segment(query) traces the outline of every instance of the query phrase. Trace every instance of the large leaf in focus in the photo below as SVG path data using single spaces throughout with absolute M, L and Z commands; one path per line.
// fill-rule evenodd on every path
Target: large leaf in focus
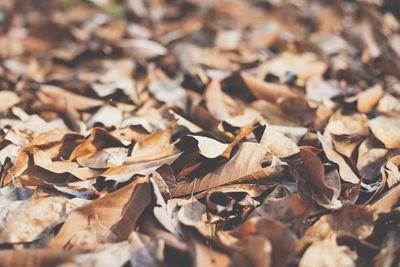
M 252 180 L 260 180 L 269 177 L 274 177 L 279 176 L 280 173 L 273 167 L 262 168 L 261 164 L 267 149 L 265 146 L 255 143 L 245 142 L 240 145 L 238 152 L 228 162 L 209 173 L 203 178 L 198 178 L 193 181 L 181 183 L 176 188 L 172 188 L 171 192 L 173 196 L 185 195 L 198 192 L 226 184 L 237 183 Z
M 152 202 L 151 189 L 151 185 L 147 176 L 138 179 L 128 185 L 85 206 L 76 210 L 70 214 L 58 233 L 51 241 L 48 245 L 49 248 L 82 248 L 108 242 L 114 240 L 126 240 L 131 231 L 133 230 L 139 217 L 144 210 Z

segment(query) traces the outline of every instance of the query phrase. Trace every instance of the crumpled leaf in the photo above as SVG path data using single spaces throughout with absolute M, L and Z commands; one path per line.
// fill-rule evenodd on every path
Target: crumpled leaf
M 300 151 L 297 145 L 291 140 L 287 137 L 280 133 L 274 130 L 274 128 L 268 125 L 265 128 L 263 135 L 260 141 L 260 144 L 262 144 L 266 146 L 273 155 L 280 158 L 285 158 L 295 154 L 299 152 Z
M 274 219 L 283 223 L 290 229 L 299 236 L 301 236 L 308 226 L 307 219 L 312 213 L 315 208 L 314 204 L 303 200 L 296 194 L 282 198 L 278 198 L 266 199 L 262 204 L 262 205 L 256 208 L 253 213 L 253 216 L 268 216 L 274 218 Z
M 300 152 L 301 158 L 308 173 L 308 176 L 312 184 L 317 188 L 318 192 L 323 194 L 327 198 L 328 202 L 327 204 L 322 201 L 318 198 L 316 198 L 317 203 L 324 206 L 334 209 L 339 209 L 342 205 L 338 200 L 340 193 L 341 189 L 340 184 L 340 177 L 334 173 L 325 173 L 324 168 L 320 160 L 313 152 L 308 150 L 307 147 L 301 147 Z
M 382 169 L 382 172 L 386 172 L 383 175 L 387 176 L 387 183 L 389 188 L 393 188 L 392 187 L 400 182 L 400 172 L 399 168 L 400 164 L 400 156 L 396 156 L 392 158 L 388 160 L 388 161 Z
M 177 216 L 178 216 L 179 221 L 183 224 L 187 226 L 191 226 L 195 228 L 203 235 L 207 237 L 213 237 L 215 230 L 212 224 L 209 223 L 207 219 L 206 206 L 204 205 L 194 198 L 192 198 L 183 202 Z
M 328 159 L 336 163 L 339 167 L 339 172 L 341 179 L 342 179 L 347 182 L 354 183 L 352 184 L 357 184 L 360 180 L 347 163 L 340 154 L 337 153 L 333 148 L 331 144 L 329 144 L 319 133 L 318 137 L 323 147 L 325 153 Z M 368 190 L 372 190 L 370 186 L 363 183 L 360 185 Z
M 306 231 L 297 245 L 296 251 L 298 251 L 300 247 L 305 245 L 310 242 L 311 243 L 316 240 L 322 240 L 334 237 L 340 233 L 347 233 L 359 239 L 365 239 L 373 232 L 373 220 L 371 216 L 371 211 L 365 208 L 358 207 L 353 205 L 345 206 L 340 210 L 328 215 L 324 215 L 312 226 Z
M 5 244 L 21 243 L 26 242 L 31 242 L 42 238 L 47 234 L 58 224 L 64 221 L 68 212 L 74 207 L 61 197 L 38 197 L 23 201 L 17 201 L 9 202 L 7 206 L 0 208 L 1 212 L 0 220 L 1 222 L 0 243 Z

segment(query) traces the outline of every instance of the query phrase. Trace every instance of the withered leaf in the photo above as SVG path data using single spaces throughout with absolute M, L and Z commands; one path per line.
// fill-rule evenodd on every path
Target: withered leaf
M 245 142 L 240 145 L 238 152 L 226 163 L 208 174 L 203 178 L 196 178 L 195 181 L 178 184 L 178 187 L 170 189 L 173 196 L 185 195 L 198 192 L 226 184 L 242 182 L 248 180 L 258 180 L 270 177 L 275 177 L 279 175 L 279 171 L 274 171 L 273 167 L 269 168 L 262 168 L 261 163 L 267 150 L 265 146 L 255 143 Z
M 331 208 L 339 208 L 342 206 L 338 199 L 341 190 L 340 183 L 340 177 L 337 175 L 329 173 L 325 174 L 324 168 L 320 160 L 314 153 L 310 151 L 305 147 L 301 147 L 300 152 L 301 158 L 308 173 L 308 176 L 312 184 L 316 187 L 318 191 L 322 193 L 329 201 L 327 206 Z M 317 203 L 324 205 L 321 201 L 317 200 Z
M 368 125 L 375 136 L 378 139 L 385 144 L 386 148 L 400 148 L 400 137 L 399 133 L 400 123 L 400 119 L 391 117 L 379 116 L 375 118 L 368 121 Z
M 151 192 L 151 186 L 149 182 L 148 177 L 140 178 L 126 186 L 110 194 L 98 199 L 87 205 L 74 211 L 70 214 L 58 233 L 50 242 L 47 247 L 62 249 L 81 248 L 86 245 L 96 245 L 98 237 L 94 239 L 88 239 L 88 234 L 100 235 L 101 230 L 107 230 L 105 240 L 99 240 L 106 243 L 110 235 L 115 235 L 116 240 L 126 240 L 128 236 L 133 230 L 139 217 L 143 211 L 152 201 Z M 96 229 L 95 223 L 99 224 L 100 228 Z

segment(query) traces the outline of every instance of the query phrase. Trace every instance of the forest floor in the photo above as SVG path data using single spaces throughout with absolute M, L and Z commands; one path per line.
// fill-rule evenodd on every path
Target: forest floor
M 123 0 L 0 0 L 0 267 L 65 266 L 148 266 L 245 267 L 292 266 L 309 267 L 332 266 L 394 266 L 400 262 L 400 4 L 397 0 Z

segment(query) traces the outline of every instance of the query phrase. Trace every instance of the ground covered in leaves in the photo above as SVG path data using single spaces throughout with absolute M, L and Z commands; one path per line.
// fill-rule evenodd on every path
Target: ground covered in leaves
M 394 266 L 400 262 L 400 80 L 400 5 L 398 0 L 248 0 L 128 0 L 124 1 L 26 0 L 2 0 L 0 8 L 0 266 L 245 266 Z

